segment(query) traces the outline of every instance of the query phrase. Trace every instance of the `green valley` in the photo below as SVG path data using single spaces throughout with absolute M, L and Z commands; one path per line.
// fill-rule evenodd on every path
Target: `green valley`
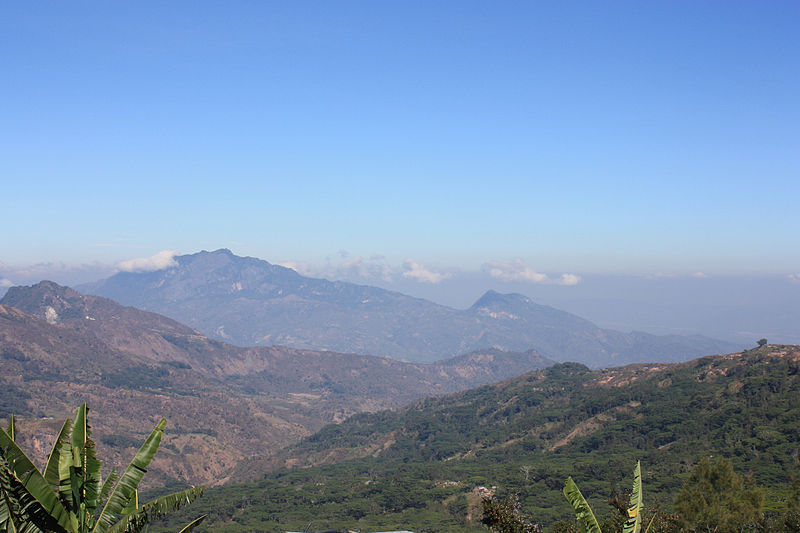
M 282 453 L 283 464 L 296 467 L 279 469 L 263 478 L 213 489 L 194 511 L 208 512 L 215 531 L 275 531 L 340 528 L 379 529 L 408 529 L 416 531 L 486 531 L 477 520 L 477 486 L 495 487 L 498 495 L 518 494 L 524 512 L 543 525 L 572 519 L 571 508 L 561 493 L 566 479 L 571 474 L 600 515 L 613 484 L 627 486 L 632 466 L 641 459 L 647 506 L 670 510 L 676 494 L 696 463 L 707 457 L 729 457 L 737 471 L 759 483 L 766 491 L 767 511 L 783 509 L 797 465 L 800 436 L 800 348 L 769 345 L 739 354 L 713 356 L 678 364 L 646 364 L 596 371 L 570 362 L 494 384 L 444 397 L 422 400 L 400 410 L 357 415 L 338 425 L 330 425 Z M 247 478 L 244 470 L 232 478 Z

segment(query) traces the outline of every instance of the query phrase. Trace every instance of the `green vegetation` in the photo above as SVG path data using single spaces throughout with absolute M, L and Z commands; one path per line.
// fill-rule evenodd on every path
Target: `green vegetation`
M 483 509 L 481 522 L 488 527 L 494 532 L 499 533 L 536 533 L 542 529 L 539 526 L 531 523 L 521 512 L 518 498 L 514 495 L 500 499 L 493 496 L 485 497 L 482 502 Z
M 140 505 L 138 499 L 138 486 L 159 446 L 166 421 L 162 419 L 141 447 L 130 464 L 122 474 L 113 470 L 104 481 L 99 473 L 102 463 L 97 458 L 88 420 L 88 406 L 84 403 L 76 411 L 74 420 L 66 419 L 57 437 L 43 472 L 39 471 L 16 444 L 17 430 L 15 416 L 10 417 L 7 431 L 0 429 L 0 533 L 131 533 L 143 531 L 152 520 L 168 512 L 176 510 L 189 503 L 201 494 L 204 487 L 192 488 L 160 497 Z M 182 531 L 191 531 L 204 517 L 189 523 Z
M 422 533 L 487 531 L 480 523 L 480 498 L 471 492 L 477 485 L 496 486 L 499 499 L 518 494 L 521 512 L 549 530 L 575 522 L 573 512 L 562 493 L 565 479 L 571 474 L 594 509 L 603 531 L 615 530 L 630 502 L 626 495 L 620 505 L 596 506 L 616 492 L 613 486 L 630 477 L 630 466 L 641 458 L 647 491 L 644 525 L 656 514 L 651 532 L 676 530 L 675 500 L 697 463 L 708 456 L 728 457 L 733 468 L 764 488 L 763 519 L 777 525 L 790 509 L 800 431 L 800 365 L 794 356 L 773 356 L 764 348 L 739 357 L 710 357 L 675 366 L 638 366 L 594 372 L 579 364 L 563 364 L 501 383 L 441 398 L 426 399 L 402 410 L 358 415 L 340 425 L 328 426 L 286 453 L 310 467 L 280 470 L 254 481 L 210 489 L 212 496 L 200 503 L 214 531 L 227 532 L 303 530 L 312 521 L 311 530 L 354 528 L 363 530 L 408 529 Z M 161 525 L 153 531 L 175 531 L 172 523 Z M 324 464 L 327 457 L 337 457 L 337 464 Z
M 580 533 L 603 533 L 601 528 L 592 509 L 570 475 L 565 483 L 564 494 L 574 510 Z M 641 529 L 643 509 L 642 492 L 641 466 L 638 461 L 634 471 L 634 478 L 633 485 L 629 500 L 629 505 L 624 510 L 625 521 L 621 528 L 622 533 L 640 533 Z M 646 532 L 650 530 L 649 526 Z
M 713 462 L 708 458 L 704 458 L 696 467 L 675 500 L 675 510 L 681 528 L 686 531 L 735 531 L 759 529 L 764 502 L 764 495 L 762 490 L 756 486 L 752 479 L 744 479 L 734 472 L 731 462 L 724 458 Z

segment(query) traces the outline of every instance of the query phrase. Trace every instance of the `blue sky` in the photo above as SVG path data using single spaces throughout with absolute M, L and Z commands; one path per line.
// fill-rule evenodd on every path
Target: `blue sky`
M 5 4 L 0 18 L 1 112 L 0 165 L 5 230 L 0 236 L 0 276 L 37 264 L 106 265 L 171 249 L 183 253 L 227 247 L 239 254 L 305 266 L 309 273 L 333 276 L 342 263 L 384 264 L 394 272 L 450 273 L 489 272 L 494 264 L 518 273 L 545 273 L 556 287 L 561 275 L 756 275 L 800 275 L 800 127 L 800 4 L 794 2 L 477 2 L 460 0 L 451 2 L 21 2 Z

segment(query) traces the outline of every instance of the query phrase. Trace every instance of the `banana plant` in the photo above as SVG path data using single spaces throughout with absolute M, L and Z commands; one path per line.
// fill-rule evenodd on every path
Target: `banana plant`
M 67 418 L 57 436 L 43 473 L 37 469 L 16 443 L 16 422 L 12 415 L 7 431 L 0 429 L 0 533 L 137 533 L 143 531 L 152 520 L 189 503 L 202 494 L 204 487 L 195 487 L 164 496 L 140 505 L 137 488 L 159 446 L 166 421 L 162 419 L 144 443 L 122 475 L 113 470 L 104 481 L 100 473 L 102 462 L 97 458 L 88 420 L 89 407 L 85 403 L 76 410 L 74 421 Z M 204 520 L 205 515 L 187 525 L 181 532 L 189 532 Z
M 564 489 L 565 496 L 573 507 L 579 527 L 580 533 L 603 533 L 591 508 L 586 500 L 573 480 L 571 476 L 567 480 Z
M 638 460 L 634 472 L 634 479 L 631 493 L 629 506 L 627 510 L 627 519 L 623 527 L 623 533 L 640 533 L 641 529 L 642 515 L 643 506 L 642 499 L 642 488 L 640 463 Z
M 572 506 L 576 515 L 576 519 L 581 533 L 602 533 L 600 526 L 590 506 L 571 477 L 568 477 L 564 489 L 565 496 Z M 643 504 L 642 499 L 641 463 L 637 461 L 634 471 L 634 480 L 627 513 L 627 519 L 623 526 L 623 533 L 641 533 Z M 645 532 L 649 532 L 654 520 L 651 520 Z

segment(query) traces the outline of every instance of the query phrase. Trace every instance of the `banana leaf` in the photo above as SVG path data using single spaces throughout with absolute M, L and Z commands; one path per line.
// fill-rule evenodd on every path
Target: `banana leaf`
M 44 515 L 46 512 L 30 495 L 16 478 L 6 469 L 0 469 L 0 531 L 7 533 L 49 533 L 50 529 L 46 530 L 36 525 L 48 522 Z M 40 512 L 43 516 L 34 516 Z
M 11 496 L 13 476 L 4 468 L 0 468 L 0 532 L 13 533 L 17 532 L 16 524 L 18 521 L 17 517 L 19 512 L 17 499 Z
M 134 494 L 145 473 L 149 464 L 159 447 L 163 431 L 166 426 L 166 420 L 162 419 L 146 440 L 116 484 L 108 500 L 99 515 L 92 531 L 94 533 L 105 533 L 117 520 Z
M 142 531 L 149 523 L 168 513 L 179 509 L 193 501 L 203 493 L 204 486 L 191 488 L 154 499 L 142 505 L 129 514 L 125 515 L 115 524 L 108 529 L 106 533 L 134 533 Z M 194 528 L 205 517 L 201 518 L 186 526 Z M 192 529 L 183 528 L 188 532 Z
M 84 403 L 76 410 L 71 442 L 73 462 L 70 472 L 74 494 L 76 498 L 76 506 L 75 511 L 80 514 L 81 531 L 87 529 L 87 522 L 94 514 L 99 504 L 99 497 L 101 490 L 101 478 L 100 469 L 103 463 L 97 459 L 94 442 L 91 438 L 91 427 L 88 420 L 89 406 Z
M 133 496 L 129 500 L 122 512 L 123 515 L 127 515 L 133 513 L 139 506 L 138 490 L 139 489 L 135 490 Z
M 0 468 L 3 472 L 2 481 L 2 490 L 7 491 L 17 499 L 20 505 L 20 512 L 29 516 L 36 521 L 36 526 L 46 531 L 62 532 L 67 531 L 77 531 L 77 527 L 47 481 L 5 430 L 0 429 Z
M 640 463 L 638 460 L 634 472 L 634 477 L 633 486 L 630 498 L 630 504 L 627 513 L 628 517 L 623 527 L 623 533 L 640 533 L 641 530 L 642 518 L 641 514 L 643 509 L 642 500 L 642 487 Z
M 68 418 L 65 421 L 54 443 L 47 462 L 44 473 L 45 478 L 54 490 L 58 490 L 60 481 L 59 474 L 59 460 L 61 453 L 63 443 L 70 437 L 72 429 L 72 420 Z
M 179 533 L 189 533 L 196 527 L 201 523 L 202 523 L 207 516 L 208 515 L 202 515 L 202 516 L 196 519 L 190 523 L 185 526 Z
M 96 457 L 95 445 L 94 441 L 88 438 L 84 450 L 84 467 L 82 471 L 82 492 L 85 515 L 90 519 L 93 517 L 97 508 L 101 504 L 100 496 L 101 492 L 102 480 L 100 470 L 103 463 Z
M 79 507 L 79 489 L 77 479 L 73 472 L 75 460 L 71 438 L 65 440 L 62 444 L 58 460 L 58 470 L 59 484 L 58 493 L 61 501 L 69 513 L 76 517 Z
M 17 432 L 16 416 L 13 413 L 9 416 L 7 432 L 11 439 L 15 441 Z
M 99 501 L 105 501 L 108 496 L 114 485 L 117 481 L 119 477 L 119 472 L 116 470 L 112 470 L 102 485 L 101 490 L 99 497 Z
M 565 496 L 573 507 L 579 527 L 581 533 L 602 533 L 596 518 L 592 510 L 571 477 L 568 477 L 563 491 Z

